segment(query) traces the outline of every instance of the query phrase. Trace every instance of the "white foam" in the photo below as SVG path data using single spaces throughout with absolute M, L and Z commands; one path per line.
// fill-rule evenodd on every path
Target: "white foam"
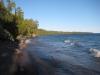
M 77 41 L 65 40 L 64 43 L 71 46 L 82 46 L 82 44 L 81 43 Z
M 90 51 L 94 57 L 100 57 L 100 50 L 92 48 L 91 47 Z
M 32 40 L 28 39 L 26 40 L 25 41 L 26 45 L 27 44 L 31 42 L 31 41 Z
M 64 43 L 71 43 L 71 41 L 69 40 L 65 40 Z

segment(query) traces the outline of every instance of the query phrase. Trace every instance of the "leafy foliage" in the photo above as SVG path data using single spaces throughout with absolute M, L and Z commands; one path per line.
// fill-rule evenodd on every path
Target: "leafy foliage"
M 31 37 L 34 33 L 36 36 L 37 33 L 38 23 L 39 22 L 32 19 L 24 19 L 24 13 L 22 9 L 20 8 L 22 7 L 17 7 L 16 9 L 16 4 L 11 0 L 7 0 L 6 3 L 2 2 L 4 1 L 2 0 L 0 2 L 0 37 L 1 35 L 0 39 L 1 37 L 4 38 L 5 36 L 5 39 L 16 40 L 17 36 L 21 35 L 23 36 L 27 36 Z M 12 12 L 12 10 L 15 10 L 15 12 Z M 5 3 L 7 5 L 4 5 Z
M 3 32 L 6 30 L 7 32 L 4 33 L 4 35 L 7 35 L 9 36 L 4 38 L 8 39 L 11 37 L 13 37 L 13 38 L 9 40 L 15 40 L 15 39 L 17 35 L 16 36 L 17 31 L 17 27 L 15 21 L 15 16 L 6 9 L 8 8 L 5 7 L 3 2 L 0 2 L 0 25 L 3 30 L 0 31 Z M 10 34 L 10 36 L 8 35 Z M 1 37 L 3 38 L 5 37 Z M 8 33 L 9 33 L 9 34 L 8 34 Z

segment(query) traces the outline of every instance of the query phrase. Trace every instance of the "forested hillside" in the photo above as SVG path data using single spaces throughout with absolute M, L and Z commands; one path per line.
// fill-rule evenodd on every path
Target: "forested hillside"
M 38 26 L 38 21 L 37 20 L 29 19 L 24 18 L 24 12 L 21 7 L 16 7 L 16 3 L 11 0 L 6 0 L 5 2 L 2 0 L 0 2 L 0 39 L 5 40 L 6 39 L 13 40 L 13 41 L 17 39 L 17 37 L 21 35 L 22 36 L 33 36 L 31 35 L 36 34 Z

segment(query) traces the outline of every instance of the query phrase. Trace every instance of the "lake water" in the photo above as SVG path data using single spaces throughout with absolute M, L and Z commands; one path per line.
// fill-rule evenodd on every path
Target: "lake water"
M 95 53 L 99 53 L 100 49 L 100 34 L 73 34 L 75 35 L 70 34 L 68 35 L 54 35 L 46 36 L 42 36 L 35 38 L 31 39 L 31 41 L 28 45 L 27 49 L 30 54 L 33 55 L 34 55 L 34 52 L 37 57 L 38 57 L 42 60 L 47 63 L 54 68 L 55 75 L 100 75 L 100 57 L 97 57 L 94 55 L 95 51 L 90 51 L 92 50 L 90 49 L 98 51 Z M 42 75 L 41 72 L 40 75 Z

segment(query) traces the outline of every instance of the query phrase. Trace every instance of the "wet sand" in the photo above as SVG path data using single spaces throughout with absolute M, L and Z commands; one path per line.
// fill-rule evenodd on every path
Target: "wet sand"
M 17 64 L 15 64 L 13 59 L 15 59 L 14 56 L 15 49 L 18 48 L 18 47 L 17 43 L 9 40 L 0 40 L 0 75 L 12 75 L 15 70 L 16 66 L 15 65 Z
M 17 69 L 15 73 L 15 75 L 23 75 L 21 74 L 28 75 L 55 75 L 54 72 L 54 68 L 44 61 L 39 58 L 36 54 L 31 55 L 26 48 L 27 48 L 27 44 L 23 43 L 19 45 L 21 47 L 18 49 L 16 49 L 16 59 Z

